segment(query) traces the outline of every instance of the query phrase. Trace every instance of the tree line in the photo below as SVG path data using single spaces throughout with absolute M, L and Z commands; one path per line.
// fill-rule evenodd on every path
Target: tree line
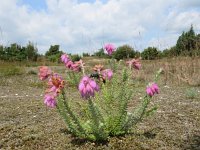
M 113 57 L 118 60 L 126 58 L 129 58 L 140 57 L 145 60 L 151 60 L 158 59 L 166 57 L 188 56 L 200 56 L 200 34 L 195 34 L 192 24 L 188 32 L 183 32 L 179 37 L 176 43 L 176 45 L 168 49 L 161 51 L 158 48 L 154 47 L 149 47 L 145 49 L 141 52 L 137 51 L 134 50 L 134 48 L 128 45 L 125 45 L 118 47 L 116 51 L 114 52 Z M 95 53 L 94 54 L 95 56 L 102 57 L 107 57 L 104 53 L 103 49 L 101 49 Z
M 104 53 L 104 49 L 102 48 L 100 49 L 96 52 L 92 54 L 87 53 L 83 53 L 82 56 L 81 56 L 77 54 L 71 55 L 73 54 L 69 54 L 72 58 L 73 61 L 76 61 L 83 57 L 93 56 L 106 58 L 111 57 L 113 57 L 118 60 L 123 59 L 140 57 L 145 60 L 149 60 L 158 59 L 166 57 L 187 56 L 200 56 L 200 34 L 195 34 L 194 30 L 192 24 L 190 28 L 187 32 L 183 32 L 179 37 L 176 43 L 176 45 L 168 49 L 166 49 L 162 51 L 158 50 L 158 48 L 154 47 L 149 47 L 145 49 L 141 52 L 133 50 L 135 49 L 129 45 L 123 45 L 118 47 L 112 56 L 109 56 Z M 10 46 L 6 46 L 0 45 L 0 60 L 13 61 L 21 61 L 25 60 L 32 61 L 37 61 L 38 57 L 44 56 L 38 54 L 38 50 L 36 46 L 31 42 L 27 42 L 29 43 L 25 46 L 21 46 L 15 43 L 11 44 Z M 59 45 L 51 45 L 44 55 L 47 60 L 54 62 L 59 62 L 59 59 L 63 52 L 60 48 Z
M 21 61 L 23 60 L 36 61 L 38 56 L 38 50 L 34 44 L 30 42 L 25 46 L 21 46 L 15 43 L 11 44 L 10 46 L 6 46 L 0 45 L 0 58 L 1 60 L 12 61 Z

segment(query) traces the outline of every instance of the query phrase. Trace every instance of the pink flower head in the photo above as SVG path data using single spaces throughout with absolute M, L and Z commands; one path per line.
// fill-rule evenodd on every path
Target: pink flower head
M 146 92 L 151 98 L 154 94 L 152 90 L 151 87 L 147 87 L 146 90 Z
M 138 70 L 140 70 L 141 66 L 141 64 L 139 60 L 140 59 L 132 59 L 132 60 L 125 62 L 131 67 L 129 68 L 134 68 Z
M 109 56 L 110 55 L 114 52 L 115 48 L 115 46 L 114 45 L 109 43 L 110 44 L 106 44 L 104 47 L 104 48 L 107 52 Z
M 70 60 L 68 55 L 66 54 L 62 54 L 61 59 L 62 62 L 66 64 L 69 60 Z
M 44 98 L 44 102 L 47 106 L 52 108 L 56 107 L 56 101 L 54 96 L 46 94 Z
M 73 62 L 72 62 L 67 54 L 63 54 L 61 57 L 61 61 L 65 64 L 66 68 L 72 69 L 71 68 L 73 64 Z
M 81 59 L 78 61 L 76 61 L 72 64 L 71 68 L 73 71 L 80 72 L 82 67 L 84 66 L 84 64 L 82 60 Z
M 50 69 L 46 66 L 41 66 L 39 69 L 39 76 L 40 80 L 44 80 L 48 78 L 51 74 L 52 73 Z
M 99 87 L 95 81 L 95 80 L 92 79 L 87 76 L 84 76 L 81 80 L 79 84 L 79 90 L 81 94 L 82 97 L 87 99 L 88 98 L 92 96 L 93 97 L 96 90 L 98 92 L 99 91 Z
M 154 94 L 158 94 L 159 92 L 159 88 L 157 84 L 155 83 L 153 83 L 147 87 L 146 90 L 147 96 L 148 94 L 151 98 Z
M 102 71 L 102 75 L 104 79 L 106 79 L 111 80 L 113 75 L 113 73 L 111 69 L 106 69 Z
M 66 64 L 65 62 L 65 66 L 70 69 L 72 68 L 73 63 L 70 59 Z
M 159 93 L 159 88 L 157 84 L 155 83 L 154 82 L 151 86 L 152 91 L 157 94 Z
M 56 94 L 57 96 L 58 92 L 59 94 L 62 88 L 63 90 L 64 86 L 64 81 L 62 77 L 55 73 L 55 74 L 52 75 L 48 82 L 48 87 L 50 88 L 46 91 L 48 92 L 52 92 Z

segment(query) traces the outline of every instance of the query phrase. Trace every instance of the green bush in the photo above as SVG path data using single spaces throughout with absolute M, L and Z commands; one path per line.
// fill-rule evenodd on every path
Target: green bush
M 99 49 L 96 53 L 95 51 L 94 56 L 96 56 L 100 58 L 110 58 L 110 56 L 105 53 L 103 48 Z
M 88 53 L 83 53 L 83 55 L 82 53 L 83 57 L 89 57 L 91 55 Z
M 33 43 L 29 42 L 26 47 L 22 46 L 18 45 L 19 44 L 14 43 L 9 46 L 6 46 L 0 45 L 0 58 L 1 60 L 12 61 L 22 61 L 26 60 L 33 61 L 37 61 L 38 53 L 38 51 L 36 47 Z
M 145 49 L 141 54 L 142 59 L 147 60 L 153 60 L 159 58 L 159 50 L 158 52 L 157 48 L 153 47 L 149 47 Z
M 189 88 L 191 89 L 187 89 L 185 95 L 186 93 L 186 98 L 193 99 L 197 98 L 198 94 L 198 92 L 193 88 Z
M 52 62 L 60 62 L 61 53 L 58 53 L 58 54 L 47 56 L 47 59 Z
M 82 57 L 77 54 L 73 54 L 75 55 L 71 55 L 71 59 L 74 63 L 74 61 L 79 61 L 81 58 Z
M 130 58 L 134 58 L 136 54 L 136 53 L 132 47 L 128 45 L 124 45 L 119 47 L 118 47 L 116 51 L 114 52 L 113 57 L 118 60 L 123 59 Z

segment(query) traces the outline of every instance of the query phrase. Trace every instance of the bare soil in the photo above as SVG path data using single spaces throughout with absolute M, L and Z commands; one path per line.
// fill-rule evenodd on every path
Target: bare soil
M 196 90 L 197 94 L 194 98 L 188 98 L 186 95 L 186 90 L 191 87 L 186 86 L 160 85 L 161 89 L 161 93 L 153 98 L 152 103 L 158 104 L 158 110 L 154 115 L 146 119 L 144 119 L 142 123 L 138 124 L 138 128 L 131 134 L 121 137 L 110 137 L 107 142 L 96 143 L 73 137 L 67 132 L 65 125 L 63 121 L 55 109 L 47 108 L 43 103 L 43 95 L 44 87 L 42 83 L 37 79 L 37 75 L 31 74 L 25 74 L 9 77 L 2 77 L 0 83 L 0 149 L 36 149 L 40 150 L 47 149 L 79 149 L 83 150 L 94 149 L 108 149 L 131 150 L 135 149 L 148 150 L 146 149 L 153 150 L 157 149 L 162 150 L 185 150 L 183 149 L 200 150 L 200 86 L 192 87 Z M 139 101 L 139 92 L 138 97 L 135 101 Z M 133 105 L 138 102 L 133 101 Z M 32 68 L 36 70 L 38 68 Z

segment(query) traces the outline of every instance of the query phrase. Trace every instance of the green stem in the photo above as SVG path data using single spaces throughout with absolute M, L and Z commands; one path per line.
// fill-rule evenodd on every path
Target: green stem
M 66 98 L 65 93 L 66 92 L 62 91 L 63 99 L 63 103 L 67 112 L 75 124 L 78 128 L 78 132 L 79 132 L 84 135 L 86 135 L 86 133 L 84 129 L 81 125 L 79 120 L 72 111 L 69 106 L 67 102 L 66 103 Z
M 91 117 L 92 121 L 91 128 L 94 135 L 96 139 L 96 140 L 100 140 L 104 139 L 106 134 L 104 132 L 102 129 L 100 124 L 102 119 L 101 116 L 101 115 L 97 108 L 94 104 L 90 98 L 88 101 L 88 104 L 89 110 Z M 104 122 L 103 120 L 102 123 Z
M 149 96 L 145 96 L 143 101 L 142 102 L 138 108 L 137 106 L 137 108 L 128 118 L 126 122 L 124 127 L 126 131 L 134 125 L 135 125 L 139 122 L 141 121 L 145 114 L 147 107 L 150 102 L 150 98 Z
M 73 126 L 73 125 L 70 120 L 70 118 L 66 115 L 66 111 L 62 110 L 64 111 L 63 113 L 60 107 L 62 106 L 57 105 L 57 109 L 60 115 L 63 117 L 64 121 L 69 129 L 69 131 L 76 135 L 76 130 Z

